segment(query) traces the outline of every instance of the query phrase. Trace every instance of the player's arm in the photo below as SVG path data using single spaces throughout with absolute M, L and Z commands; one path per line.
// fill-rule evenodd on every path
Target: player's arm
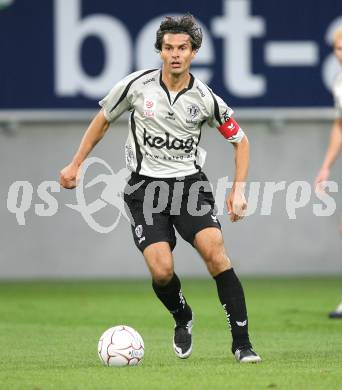
M 330 174 L 330 170 L 333 164 L 341 151 L 342 147 L 342 118 L 337 118 L 332 127 L 330 135 L 330 139 L 325 158 L 321 167 L 316 177 L 315 182 L 315 188 L 320 189 L 321 184 L 328 179 Z
M 101 140 L 108 128 L 110 123 L 114 121 L 124 112 L 130 109 L 129 92 L 128 94 L 130 82 L 140 73 L 136 72 L 119 81 L 103 99 L 99 103 L 102 108 L 93 119 L 84 135 L 77 152 L 69 165 L 64 168 L 60 173 L 60 183 L 64 188 L 71 189 L 76 187 L 81 165 L 88 155 L 99 141 Z
M 235 222 L 243 218 L 247 205 L 245 197 L 245 184 L 248 172 L 249 162 L 249 143 L 247 138 L 243 131 L 233 117 L 233 110 L 218 96 L 213 93 L 211 93 L 213 100 L 211 115 L 208 121 L 209 126 L 216 126 L 223 137 L 234 146 L 235 162 L 235 172 L 233 186 L 231 191 L 226 201 L 228 211 L 231 221 Z
M 249 143 L 247 137 L 234 118 L 228 115 L 228 110 L 227 113 L 223 113 L 223 121 L 217 128 L 222 135 L 230 142 L 233 144 L 235 157 L 235 173 L 233 185 L 230 193 L 226 201 L 228 211 L 231 221 L 235 222 L 243 218 L 244 215 L 247 208 L 247 203 L 245 197 L 245 185 L 248 173 L 250 154 Z M 232 110 L 229 114 L 232 115 Z
M 82 139 L 78 150 L 69 165 L 66 166 L 60 173 L 60 185 L 67 189 L 72 189 L 76 187 L 81 164 L 84 163 L 83 162 L 96 145 L 102 138 L 109 127 L 109 123 L 104 115 L 103 110 L 101 110 L 93 119 L 90 124 L 85 133 Z

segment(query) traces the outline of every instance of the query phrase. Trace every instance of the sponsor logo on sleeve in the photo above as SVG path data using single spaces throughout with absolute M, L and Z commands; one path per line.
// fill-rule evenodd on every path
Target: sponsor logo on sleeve
M 143 85 L 146 85 L 151 82 L 155 81 L 155 80 L 154 76 L 153 78 L 150 78 L 143 82 Z
M 225 110 L 225 113 L 224 111 L 222 115 L 224 122 L 225 122 L 229 121 L 230 117 L 228 113 L 228 110 Z
M 205 94 L 202 89 L 198 86 L 196 87 L 199 92 L 201 96 L 201 97 L 205 97 Z

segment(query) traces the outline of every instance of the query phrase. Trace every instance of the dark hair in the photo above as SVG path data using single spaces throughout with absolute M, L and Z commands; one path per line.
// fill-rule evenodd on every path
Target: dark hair
M 193 15 L 189 14 L 189 13 L 179 17 L 172 17 L 168 16 L 162 21 L 158 30 L 157 29 L 155 46 L 156 50 L 161 51 L 162 49 L 162 44 L 164 35 L 169 33 L 174 34 L 180 34 L 184 33 L 189 35 L 192 47 L 192 50 L 198 51 L 201 46 L 202 42 L 202 30 L 198 25 Z

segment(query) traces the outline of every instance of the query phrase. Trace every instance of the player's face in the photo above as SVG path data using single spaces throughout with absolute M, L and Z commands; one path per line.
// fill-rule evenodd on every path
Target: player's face
M 163 69 L 173 75 L 180 75 L 189 71 L 190 66 L 191 62 L 195 56 L 196 52 L 192 48 L 189 35 L 187 34 L 165 34 L 163 38 L 162 49 L 160 54 L 163 61 Z
M 336 57 L 341 64 L 342 66 L 342 37 L 337 39 L 334 45 L 334 52 L 336 56 Z

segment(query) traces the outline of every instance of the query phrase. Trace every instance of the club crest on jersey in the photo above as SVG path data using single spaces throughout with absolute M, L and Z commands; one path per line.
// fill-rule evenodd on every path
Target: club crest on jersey
M 199 107 L 198 106 L 193 104 L 194 105 L 189 105 L 187 108 L 187 112 L 192 119 L 193 119 L 197 117 L 200 111 Z
M 149 98 L 145 98 L 144 101 L 144 108 L 143 115 L 146 117 L 152 118 L 155 116 L 156 102 L 154 99 Z

